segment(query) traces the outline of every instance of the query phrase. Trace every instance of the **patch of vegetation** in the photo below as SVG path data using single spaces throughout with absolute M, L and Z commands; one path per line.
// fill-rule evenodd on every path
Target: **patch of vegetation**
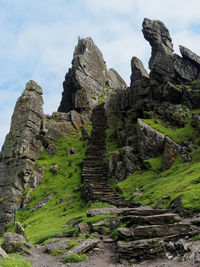
M 51 250 L 50 249 L 49 254 L 53 256 L 58 256 L 62 255 L 67 251 L 65 250 L 58 249 L 56 250 Z
M 31 267 L 31 263 L 23 260 L 21 256 L 17 254 L 10 254 L 8 258 L 6 258 L 0 259 L 0 266 L 3 267 Z
M 68 244 L 69 248 L 73 248 L 74 246 L 78 245 L 78 241 L 76 240 L 72 240 L 68 242 L 67 241 L 67 246 Z
M 91 224 L 97 223 L 101 221 L 102 220 L 107 219 L 113 217 L 112 215 L 100 215 L 102 216 L 89 217 L 84 220 L 86 223 Z
M 157 170 L 161 170 L 163 165 L 163 161 L 162 156 L 157 156 L 159 157 L 149 159 L 144 161 L 147 162 L 150 164 L 151 170 L 155 171 Z
M 182 197 L 182 202 L 183 208 L 193 211 L 200 211 L 200 204 L 199 200 L 200 190 L 200 178 L 199 174 L 200 164 L 200 148 L 191 153 L 193 161 L 189 164 L 182 162 L 180 155 L 176 160 L 172 168 L 160 173 L 156 173 L 155 171 L 151 170 L 145 170 L 137 171 L 127 177 L 128 178 L 117 185 L 123 191 L 123 196 L 127 199 L 132 199 L 132 196 L 136 189 L 143 193 L 139 196 L 134 198 L 134 201 L 140 202 L 144 205 L 152 205 L 152 207 L 156 207 L 160 203 L 163 208 L 169 208 L 171 202 L 177 198 Z M 170 199 L 170 201 L 161 203 L 164 196 L 168 196 Z
M 200 234 L 197 235 L 192 238 L 193 241 L 199 241 L 200 239 Z
M 80 191 L 76 192 L 74 189 L 81 187 L 81 164 L 84 157 L 87 146 L 87 141 L 80 141 L 80 135 L 76 133 L 73 137 L 66 137 L 55 142 L 57 149 L 56 155 L 51 156 L 44 150 L 36 164 L 36 169 L 45 166 L 45 173 L 41 184 L 34 190 L 30 193 L 31 201 L 27 206 L 27 210 L 21 210 L 17 212 L 16 220 L 21 222 L 25 230 L 28 240 L 35 243 L 41 243 L 52 237 L 59 237 L 66 233 L 71 233 L 74 235 L 78 235 L 78 229 L 72 225 L 62 228 L 71 219 L 79 217 L 83 219 L 86 218 L 86 211 L 88 208 L 82 200 L 81 201 Z M 42 207 L 35 211 L 31 211 L 36 205 L 39 202 L 45 197 L 52 193 L 54 193 L 53 197 Z M 56 174 L 51 172 L 51 166 L 56 164 L 60 166 Z M 73 146 L 78 152 L 68 156 L 67 151 Z M 10 228 L 14 228 L 13 220 L 12 218 L 8 226 Z
M 105 92 L 103 88 L 102 93 L 98 100 L 98 104 L 103 104 L 104 102 Z
M 66 258 L 64 261 L 64 263 L 73 263 L 78 262 L 85 261 L 87 257 L 86 254 L 74 254 L 76 253 L 72 254 L 67 257 Z
M 106 158 L 107 162 L 109 160 L 109 156 L 110 152 L 111 152 L 119 150 L 118 143 L 117 145 L 115 134 L 115 127 L 117 123 L 118 118 L 116 117 L 115 117 L 111 120 L 113 121 L 109 121 L 108 127 L 106 131 Z

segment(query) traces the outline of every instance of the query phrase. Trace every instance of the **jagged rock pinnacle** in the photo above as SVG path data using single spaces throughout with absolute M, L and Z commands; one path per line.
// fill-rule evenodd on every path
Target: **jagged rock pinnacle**
M 0 163 L 0 233 L 2 232 L 6 224 L 12 216 L 15 208 L 19 208 L 21 204 L 21 199 L 24 189 L 28 186 L 32 188 L 36 187 L 42 178 L 34 169 L 34 163 L 38 158 L 42 149 L 42 144 L 39 137 L 42 129 L 43 109 L 42 89 L 35 81 L 29 81 L 26 85 L 26 87 L 24 91 L 17 101 L 12 118 L 10 130 L 9 134 L 7 135 L 2 149 Z
M 72 62 L 72 67 L 66 75 L 63 85 L 64 90 L 62 95 L 62 99 L 60 105 L 58 109 L 59 112 L 68 112 L 74 110 L 83 113 L 91 114 L 92 109 L 98 104 L 98 99 L 101 95 L 102 91 L 106 84 L 115 89 L 122 87 L 126 85 L 122 78 L 114 71 L 112 70 L 108 72 L 103 56 L 101 52 L 90 37 L 83 39 L 79 38 L 78 43 L 75 49 Z

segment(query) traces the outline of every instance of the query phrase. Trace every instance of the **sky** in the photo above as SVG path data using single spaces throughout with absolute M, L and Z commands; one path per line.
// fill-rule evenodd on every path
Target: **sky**
M 115 68 L 129 86 L 131 73 L 130 62 L 132 57 L 136 56 L 141 59 L 147 69 L 151 50 L 141 31 L 143 18 L 148 18 L 163 21 L 169 30 L 173 41 L 175 52 L 179 54 L 179 45 L 185 46 L 200 55 L 200 0 L 92 0 L 0 0 L 0 118 L 0 149 L 4 141 L 5 136 L 9 131 L 11 119 L 16 101 L 23 91 L 28 80 L 34 80 L 43 88 L 44 112 L 50 114 L 58 108 L 61 99 L 63 78 L 71 66 L 74 48 L 78 40 L 78 36 L 84 38 L 90 36 L 102 52 L 108 68 Z

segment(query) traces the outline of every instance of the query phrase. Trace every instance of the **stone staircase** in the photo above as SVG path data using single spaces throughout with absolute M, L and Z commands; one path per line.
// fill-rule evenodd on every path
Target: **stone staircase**
M 85 201 L 100 201 L 109 203 L 119 207 L 129 207 L 138 206 L 138 205 L 124 199 L 114 193 L 111 185 L 108 181 L 108 164 L 103 160 L 105 159 L 106 147 L 105 138 L 106 140 L 107 119 L 104 108 L 104 104 L 100 104 L 93 110 L 92 119 L 93 125 L 93 129 L 91 133 L 91 136 L 85 158 L 83 162 L 82 173 L 82 179 L 83 185 L 82 196 Z
M 180 218 L 178 214 L 170 213 L 164 210 L 157 209 L 153 209 L 146 207 L 141 207 L 136 209 L 130 209 L 121 213 L 121 223 L 125 223 L 127 227 L 122 227 L 117 229 L 118 236 L 120 241 L 118 241 L 117 246 L 118 256 L 120 260 L 124 260 L 129 262 L 134 261 L 139 262 L 144 260 L 169 256 L 172 257 L 177 255 L 181 256 L 181 252 L 185 252 L 184 247 L 180 240 L 187 237 L 188 238 L 200 233 L 200 228 L 193 225 L 191 220 L 186 223 Z

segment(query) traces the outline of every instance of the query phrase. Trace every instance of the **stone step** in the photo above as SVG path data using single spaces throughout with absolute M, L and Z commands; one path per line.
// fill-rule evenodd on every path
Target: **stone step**
M 132 259 L 137 259 L 138 261 L 147 259 L 158 256 L 162 256 L 165 252 L 165 242 L 159 238 L 154 238 L 152 239 L 146 239 L 138 240 L 130 242 L 124 242 L 120 241 L 117 243 L 117 247 L 119 258 L 125 259 L 125 260 L 129 261 Z
M 154 209 L 149 206 L 141 206 L 143 207 L 131 209 L 127 210 L 122 213 L 123 216 L 128 216 L 132 215 L 147 216 L 163 214 L 167 213 L 167 210 L 161 209 Z
M 180 237 L 187 236 L 191 230 L 191 226 L 188 224 L 169 224 L 167 225 L 163 225 L 139 226 L 135 228 L 118 228 L 117 231 L 119 235 L 122 239 L 131 238 L 134 240 L 141 239 L 145 239 L 158 237 L 162 237 L 171 236 L 175 235 Z
M 128 222 L 127 226 L 130 226 L 134 224 L 137 225 L 155 225 L 172 224 L 181 221 L 181 219 L 179 215 L 170 213 L 164 213 L 166 214 L 162 214 L 147 216 L 139 216 L 135 215 L 125 216 L 121 218 L 121 222 Z

